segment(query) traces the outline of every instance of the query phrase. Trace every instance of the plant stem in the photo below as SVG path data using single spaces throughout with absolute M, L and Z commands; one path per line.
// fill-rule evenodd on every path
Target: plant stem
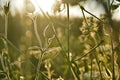
M 39 75 L 40 69 L 44 55 L 45 55 L 45 52 L 42 52 L 42 54 L 40 58 L 39 59 L 36 72 L 35 79 L 35 80 L 39 80 Z
M 111 46 L 112 50 L 111 48 L 112 56 L 112 80 L 116 80 L 115 75 L 115 70 L 114 65 L 115 67 L 114 63 L 115 65 L 114 60 L 114 51 L 113 44 L 112 35 L 113 33 L 111 29 L 110 34 L 110 38 Z M 108 8 L 109 13 L 109 17 L 110 25 L 113 27 L 114 27 L 112 23 L 113 23 L 111 17 L 111 5 L 113 4 L 110 4 L 110 0 L 108 0 L 108 4 L 109 10 Z M 113 3 L 114 0 L 111 2 Z M 113 29 L 114 29 L 115 28 L 113 28 Z M 115 36 L 115 35 L 114 34 L 114 36 Z
M 66 52 L 63 47 L 58 37 L 57 38 L 57 34 L 54 26 L 52 22 L 52 29 L 54 33 L 56 39 L 58 43 L 62 50 L 62 54 L 67 60 L 67 55 L 63 53 L 67 53 Z
M 37 29 L 37 23 L 36 22 L 37 16 L 33 19 L 33 23 L 34 27 L 33 25 L 34 29 L 35 35 L 40 47 L 42 50 L 42 43 Z
M 69 22 L 69 3 L 65 4 L 67 5 L 67 33 L 68 31 L 67 38 L 68 43 L 67 41 L 68 51 L 68 58 L 69 60 L 70 52 L 70 40 L 69 42 L 70 37 L 70 33 Z
M 93 51 L 103 43 L 105 41 L 101 40 L 103 41 L 99 41 L 101 42 L 99 43 L 95 46 L 88 52 L 81 57 L 74 60 L 75 61 L 81 60 L 83 58 L 89 54 L 91 54 L 92 50 Z
M 115 80 L 115 70 L 114 65 L 115 67 L 114 62 L 114 52 L 113 45 L 112 36 L 111 38 L 111 46 L 112 50 L 111 48 L 112 54 L 112 80 Z
M 35 35 L 40 47 L 41 53 L 41 55 L 39 59 L 36 72 L 35 79 L 36 80 L 40 79 L 39 78 L 39 73 L 42 61 L 44 54 L 45 54 L 42 49 L 42 43 L 37 29 L 37 22 L 36 21 L 37 17 L 36 15 L 33 19 L 33 24 Z
M 5 37 L 7 40 L 7 36 L 8 24 L 8 16 L 9 15 L 5 14 Z
M 1 66 L 2 64 L 3 71 L 6 71 L 4 62 L 3 55 L 0 54 Z
M 84 13 L 83 9 L 80 7 L 82 11 L 83 17 L 85 21 L 85 22 L 87 25 L 88 26 L 89 26 Z
M 4 63 L 3 64 L 4 66 L 3 67 L 5 67 L 4 70 L 6 72 L 7 78 L 8 80 L 11 80 L 10 76 L 9 76 L 9 69 L 10 67 L 7 64 L 10 64 L 10 62 L 9 61 L 6 61 L 8 59 L 9 60 L 9 54 L 8 54 L 8 44 L 7 44 L 7 41 L 4 42 L 6 51 L 5 54 L 7 54 L 5 55 L 7 57 L 7 59 L 4 58 L 4 53 L 2 57 L 3 57 Z M 5 29 L 5 32 L 4 33 L 5 35 L 4 36 L 5 36 L 5 39 L 8 39 L 8 14 L 5 14 L 5 28 L 4 29 Z M 6 67 L 8 67 L 8 70 L 6 70 Z M 6 55 L 7 55 L 7 56 Z M 8 62 L 8 63 L 7 62 Z
M 95 54 L 95 58 L 97 63 L 100 74 L 101 80 L 104 80 L 102 75 L 101 68 L 99 62 L 98 56 Z
M 103 80 L 103 78 L 101 68 L 99 63 L 99 59 L 97 54 L 94 54 L 98 67 L 100 74 L 101 80 Z M 94 38 L 95 44 L 98 44 L 97 40 L 94 36 L 93 40 Z M 96 48 L 97 53 L 99 53 L 99 50 L 98 52 Z
M 77 75 L 77 73 L 75 71 L 71 61 L 70 60 L 66 54 L 66 52 L 63 47 L 58 37 L 57 36 L 56 30 L 55 29 L 53 23 L 52 24 L 52 29 L 54 33 L 56 40 L 57 38 L 58 43 L 62 50 L 61 52 L 63 56 L 63 58 L 64 56 L 66 60 L 67 60 L 69 68 L 71 68 L 72 73 L 75 77 L 77 80 L 81 80 L 79 79 L 79 75 Z
M 103 23 L 105 23 L 103 21 L 93 14 L 88 11 L 82 6 L 79 4 L 79 7 L 86 12 L 97 19 Z
M 5 39 L 9 39 L 7 38 L 8 34 L 7 36 L 8 26 L 8 14 L 5 14 L 5 29 L 4 27 L 5 30 L 4 35 L 5 33 L 4 37 L 5 35 Z M 4 42 L 6 50 L 6 54 L 8 55 L 8 45 L 6 41 Z
M 93 70 L 92 72 L 93 68 L 92 70 L 92 64 L 93 66 L 92 62 L 93 58 L 92 60 L 92 53 L 90 58 L 91 60 L 91 65 L 90 63 L 91 68 L 90 73 L 90 80 L 94 80 L 92 78 L 93 73 L 92 75 Z

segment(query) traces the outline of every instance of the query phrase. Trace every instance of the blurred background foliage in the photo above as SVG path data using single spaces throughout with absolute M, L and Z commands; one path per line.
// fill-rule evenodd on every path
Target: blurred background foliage
M 93 17 L 86 17 L 86 19 L 77 17 L 71 17 L 69 22 L 70 28 L 70 39 L 69 37 L 70 45 L 70 59 L 73 60 L 77 59 L 83 55 L 87 53 L 98 44 L 102 41 L 104 40 L 104 41 L 99 47 L 94 50 L 89 54 L 81 59 L 82 60 L 78 60 L 72 64 L 73 66 L 75 71 L 76 71 L 80 78 L 80 80 L 90 80 L 91 75 L 93 80 L 101 80 L 101 74 L 99 68 L 101 68 L 102 73 L 102 77 L 107 80 L 110 80 L 112 75 L 112 61 L 111 44 L 109 36 L 104 34 L 103 25 L 100 21 Z M 21 17 L 21 15 L 17 14 L 17 15 L 13 17 L 9 13 L 8 20 L 8 40 L 18 49 L 16 49 L 10 44 L 8 44 L 9 50 L 10 64 L 11 62 L 10 66 L 12 66 L 12 71 L 10 71 L 11 76 L 12 80 L 33 80 L 35 77 L 36 71 L 36 67 L 39 61 L 39 57 L 43 54 L 42 53 L 39 49 L 39 45 L 34 33 L 33 26 L 33 22 L 28 15 L 27 17 L 26 14 Z M 40 80 L 45 80 L 47 74 L 47 77 L 51 80 L 75 80 L 74 76 L 69 67 L 67 61 L 64 57 L 62 53 L 63 53 L 58 42 L 56 38 L 53 38 L 51 43 L 47 50 L 42 62 L 41 67 L 41 73 L 39 79 Z M 68 43 L 67 34 L 67 18 L 61 15 L 56 15 L 54 16 L 50 16 L 51 20 L 54 25 L 57 35 L 57 36 L 61 43 L 66 53 L 67 53 L 67 41 Z M 46 48 L 46 39 L 50 39 L 54 34 L 51 23 L 45 16 L 42 16 L 38 15 L 37 18 L 37 26 L 40 37 L 42 41 L 43 47 Z M 0 33 L 4 34 L 4 16 L 0 16 Z M 68 2 L 72 5 L 76 5 L 77 3 L 81 1 L 82 0 L 63 0 L 63 3 L 68 3 Z M 115 75 L 117 78 L 119 74 L 118 71 L 118 66 L 116 62 L 115 65 Z M 6 80 L 4 75 L 0 74 L 0 78 L 3 79 L 3 78 Z M 114 22 L 119 23 L 119 20 Z M 102 14 L 100 18 L 102 21 Z
M 13 17 L 10 15 L 9 15 L 8 32 L 8 40 L 10 40 L 15 46 L 16 47 L 22 51 L 27 54 L 26 52 L 30 47 L 34 46 L 38 46 L 38 44 L 35 35 L 34 36 L 33 25 L 32 20 L 27 16 L 26 15 L 21 18 L 20 15 L 17 15 Z M 82 55 L 82 51 L 83 47 L 80 42 L 79 37 L 81 34 L 79 27 L 80 27 L 82 23 L 82 19 L 78 18 L 74 18 L 70 20 L 71 25 L 70 34 L 71 35 L 70 38 L 70 52 L 73 53 L 74 58 L 76 56 Z M 67 34 L 66 25 L 66 18 L 61 16 L 52 16 L 53 20 L 54 18 L 55 23 L 54 25 L 56 29 L 57 35 L 59 38 L 64 47 L 65 48 L 67 49 L 66 43 L 67 45 L 66 32 Z M 66 65 L 62 65 L 67 62 L 64 62 L 64 58 L 61 54 L 58 54 L 62 56 L 60 56 L 57 58 L 56 56 L 54 61 L 54 55 L 53 55 L 49 53 L 49 54 L 48 58 L 49 56 L 52 60 L 52 57 L 54 62 L 52 65 L 56 71 L 57 72 L 59 72 L 55 74 L 60 75 L 62 75 L 64 70 L 65 70 L 66 70 L 67 63 Z M 45 17 L 41 16 L 38 16 L 37 21 L 38 31 L 42 40 L 43 44 L 44 44 L 45 39 L 43 35 L 43 32 L 45 28 L 48 24 L 47 18 L 46 20 Z M 19 59 L 19 58 L 22 54 L 17 51 L 10 45 L 9 48 L 9 52 L 11 60 L 11 62 L 13 62 Z M 0 16 L 0 32 L 3 33 L 4 33 L 4 17 L 2 16 Z M 53 41 L 50 47 L 59 47 L 59 45 L 56 39 L 53 39 Z M 49 28 L 46 32 L 46 34 L 48 38 L 52 36 L 53 35 L 53 31 Z M 30 59 L 34 61 L 32 62 L 37 65 L 37 60 L 34 56 L 34 59 Z M 69 72 L 65 73 L 67 72 L 65 71 L 64 75 L 67 79 L 67 74 L 69 74 L 68 77 L 70 76 Z M 24 72 L 24 70 L 23 69 L 23 73 L 26 74 L 28 74 Z M 27 69 L 25 70 L 29 70 L 27 66 L 26 67 Z M 31 65 L 28 62 L 29 66 Z M 60 68 L 61 65 L 62 71 Z M 57 67 L 58 66 L 60 67 Z

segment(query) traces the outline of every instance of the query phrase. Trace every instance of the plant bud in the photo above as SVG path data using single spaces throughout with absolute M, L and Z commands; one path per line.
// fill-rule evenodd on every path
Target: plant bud
M 4 12 L 6 16 L 9 12 L 10 2 L 10 1 L 5 5 L 4 6 Z

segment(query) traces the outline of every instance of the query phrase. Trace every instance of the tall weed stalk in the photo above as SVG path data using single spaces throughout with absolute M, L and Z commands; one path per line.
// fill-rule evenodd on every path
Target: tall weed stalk
M 71 71 L 76 80 L 80 80 L 79 74 L 79 70 L 75 62 L 73 61 L 71 61 L 70 56 L 70 40 L 69 42 L 70 38 L 70 18 L 69 13 L 70 15 L 69 10 L 69 3 L 66 3 L 67 9 L 67 48 L 68 46 L 67 54 L 68 52 L 67 59 L 68 57 L 67 61 L 68 59 L 68 64 L 71 69 Z M 77 73 L 76 71 L 77 68 Z
M 2 52 L 1 61 L 3 69 L 6 74 L 8 80 L 11 80 L 10 75 L 10 67 L 11 69 L 10 65 L 10 61 L 8 49 L 8 44 L 6 40 L 4 40 L 9 38 L 7 37 L 8 35 L 8 17 L 10 6 L 10 1 L 6 2 L 6 4 L 4 6 L 3 11 L 4 9 L 5 20 L 5 24 L 4 31 L 5 29 L 4 34 L 5 39 L 3 37 L 3 41 L 5 46 L 5 51 L 3 50 Z
M 41 56 L 39 58 L 36 70 L 35 80 L 39 80 L 40 69 L 42 62 L 42 61 L 44 54 L 42 47 L 42 44 L 41 39 L 38 32 L 37 25 L 37 14 L 33 14 L 32 21 L 33 19 L 33 25 L 35 36 L 39 44 L 40 49 L 39 47 L 40 51 L 41 49 Z

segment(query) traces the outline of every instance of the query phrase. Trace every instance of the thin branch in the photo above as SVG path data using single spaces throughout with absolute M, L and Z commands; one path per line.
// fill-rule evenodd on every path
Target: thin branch
M 69 42 L 70 37 L 70 33 L 69 22 L 69 3 L 66 3 L 67 7 L 67 32 L 68 32 L 67 36 L 67 40 L 68 52 L 68 60 L 69 58 L 70 54 L 69 56 L 70 50 L 70 40 Z
M 5 38 L 3 34 L 0 34 L 0 36 L 4 39 L 5 39 L 6 42 L 17 51 L 21 54 L 25 54 L 17 48 L 16 47 L 11 41 Z
M 103 40 L 99 43 L 88 52 L 81 57 L 77 59 L 73 60 L 76 61 L 80 60 L 89 54 L 91 54 L 92 50 L 93 51 L 98 47 L 105 41 Z
M 37 15 L 34 20 L 33 18 L 33 23 L 34 27 L 33 25 L 35 34 L 37 40 L 38 40 L 40 48 L 42 49 L 42 42 L 38 32 L 36 20 L 37 19 Z
M 7 38 L 7 34 L 8 26 L 8 14 L 5 14 L 5 38 Z
M 88 11 L 82 6 L 79 4 L 79 7 L 86 12 L 94 17 L 103 23 L 104 23 L 104 22 L 93 14 Z
M 42 62 L 43 58 L 45 54 L 45 51 L 42 51 L 42 54 L 40 58 L 39 56 L 39 59 L 36 71 L 35 80 L 38 80 L 39 78 L 39 74 Z
M 114 65 L 115 67 L 114 63 L 115 65 L 114 60 L 114 51 L 113 44 L 112 35 L 111 37 L 111 46 L 112 50 L 111 48 L 112 56 L 112 80 L 115 80 L 115 70 Z
M 54 33 L 55 37 L 56 38 L 58 43 L 62 50 L 62 54 L 67 60 L 67 55 L 63 53 L 66 53 L 58 37 L 57 38 L 57 34 L 54 26 L 52 22 L 52 29 Z
M 88 27 L 88 23 L 85 16 L 83 9 L 80 7 L 83 15 L 83 17 L 85 21 L 85 22 L 87 25 Z

